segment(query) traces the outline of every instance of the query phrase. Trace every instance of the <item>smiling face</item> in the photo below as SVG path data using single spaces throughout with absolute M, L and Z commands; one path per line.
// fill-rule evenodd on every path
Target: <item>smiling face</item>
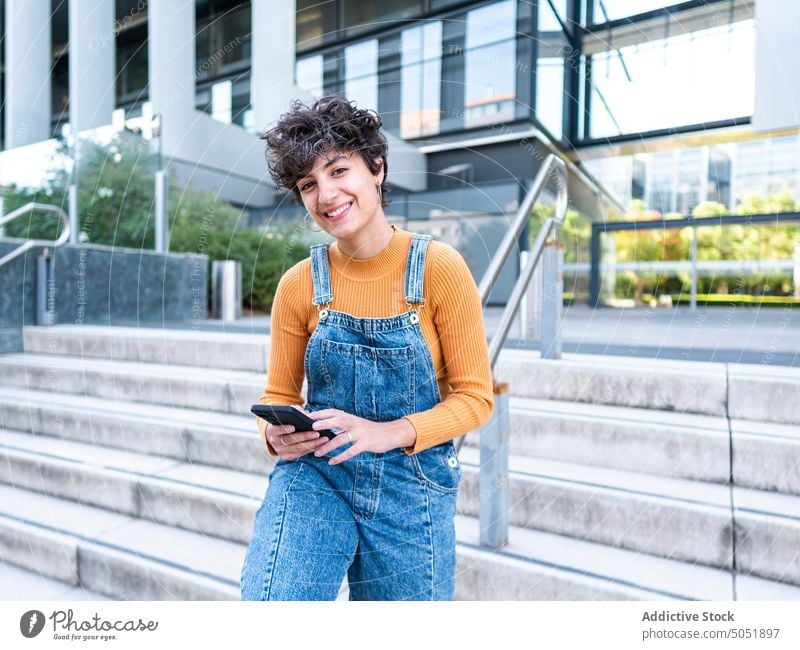
M 384 172 L 382 167 L 377 175 L 373 175 L 359 153 L 336 150 L 318 157 L 308 175 L 298 181 L 297 186 L 305 208 L 320 227 L 338 240 L 351 242 L 368 241 L 373 230 L 376 234 L 386 227 L 386 220 L 378 193 L 378 186 L 383 182 Z

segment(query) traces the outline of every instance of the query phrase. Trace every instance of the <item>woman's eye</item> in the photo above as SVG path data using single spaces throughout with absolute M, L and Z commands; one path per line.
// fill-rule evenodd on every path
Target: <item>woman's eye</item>
M 310 183 L 304 183 L 306 184 L 300 186 L 300 192 L 304 192 L 315 183 L 311 182 L 308 182 Z M 335 175 L 338 172 L 345 172 L 347 171 L 347 167 L 338 167 L 332 171 Z

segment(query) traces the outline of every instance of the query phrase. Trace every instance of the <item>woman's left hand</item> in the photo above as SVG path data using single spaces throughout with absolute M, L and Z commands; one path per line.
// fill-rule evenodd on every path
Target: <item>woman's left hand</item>
M 324 409 L 307 414 L 316 421 L 313 426 L 314 430 L 327 429 L 343 429 L 336 436 L 318 448 L 314 453 L 319 457 L 347 443 L 353 441 L 351 447 L 329 461 L 330 466 L 343 462 L 364 451 L 377 452 L 385 452 L 400 447 L 412 446 L 416 440 L 416 432 L 409 420 L 402 418 L 389 422 L 374 422 L 337 409 Z

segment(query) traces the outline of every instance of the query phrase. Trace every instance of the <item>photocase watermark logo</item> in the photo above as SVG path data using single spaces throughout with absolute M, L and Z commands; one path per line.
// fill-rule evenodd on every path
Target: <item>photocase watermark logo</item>
M 35 637 L 43 630 L 45 622 L 45 617 L 43 613 L 37 610 L 29 610 L 22 615 L 20 621 L 20 630 L 23 636 L 27 638 L 31 638 Z
M 72 610 L 54 610 L 47 618 L 40 610 L 29 610 L 20 617 L 20 632 L 27 638 L 37 637 L 43 630 L 48 617 L 52 622 L 53 639 L 59 640 L 84 642 L 90 640 L 111 641 L 120 638 L 119 632 L 154 632 L 158 627 L 158 621 L 146 621 L 142 619 L 114 620 L 105 619 L 96 613 L 89 619 L 76 619 Z

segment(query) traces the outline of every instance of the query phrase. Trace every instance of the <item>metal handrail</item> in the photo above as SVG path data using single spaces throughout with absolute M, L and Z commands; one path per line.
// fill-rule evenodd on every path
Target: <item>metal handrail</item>
M 25 242 L 15 249 L 0 259 L 0 267 L 33 248 L 37 246 L 50 246 L 56 248 L 62 245 L 69 239 L 70 233 L 70 226 L 68 217 L 66 213 L 58 207 L 51 205 L 31 202 L 13 211 L 0 219 L 0 227 L 27 213 L 37 210 L 55 213 L 62 221 L 63 227 L 61 235 L 55 240 L 42 240 L 32 239 Z
M 492 375 L 501 350 L 505 342 L 513 320 L 519 308 L 520 302 L 529 284 L 551 231 L 556 229 L 556 237 L 566 215 L 568 199 L 567 186 L 568 181 L 566 166 L 563 160 L 554 154 L 549 154 L 542 165 L 533 181 L 512 222 L 482 278 L 478 288 L 481 304 L 485 307 L 491 292 L 504 266 L 528 220 L 535 201 L 543 190 L 549 173 L 553 171 L 556 176 L 557 191 L 555 216 L 547 219 L 538 233 L 526 265 L 519 275 L 502 314 L 500 322 L 489 343 L 489 358 Z M 467 434 L 460 436 L 456 444 L 456 453 L 459 452 Z

